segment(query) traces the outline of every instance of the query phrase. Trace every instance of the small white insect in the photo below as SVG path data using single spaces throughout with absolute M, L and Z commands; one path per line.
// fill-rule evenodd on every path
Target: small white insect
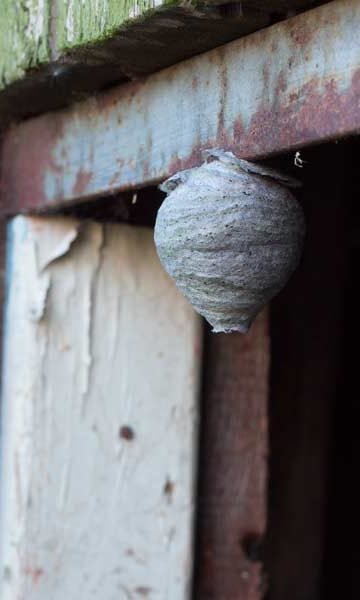
M 298 150 L 295 154 L 294 161 L 295 166 L 300 167 L 298 168 L 303 168 L 304 164 L 308 161 L 305 161 L 301 158 L 300 153 Z

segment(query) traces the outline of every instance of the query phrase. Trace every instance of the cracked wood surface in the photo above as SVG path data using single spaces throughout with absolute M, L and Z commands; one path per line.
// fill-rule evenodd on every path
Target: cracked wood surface
M 87 200 L 156 183 L 183 169 L 200 165 L 203 150 L 216 147 L 233 151 L 236 156 L 252 160 L 357 133 L 360 129 L 360 47 L 359 43 L 360 5 L 358 0 L 338 0 L 195 57 L 139 81 L 124 84 L 61 111 L 48 113 L 10 128 L 3 139 L 1 169 L 3 211 L 11 214 L 25 210 L 46 209 L 73 201 Z
M 197 551 L 194 588 L 194 600 L 262 600 L 267 590 L 267 574 L 263 564 L 267 516 L 268 438 L 268 410 L 270 347 L 268 312 L 266 308 L 257 318 L 247 335 L 237 333 L 227 334 L 207 334 L 204 346 L 204 366 L 198 494 L 199 513 L 197 520 Z
M 9 283 L 4 354 L 1 527 L 2 580 L 0 584 L 2 600 L 61 600 L 65 598 L 113 600 L 144 597 L 157 599 L 188 600 L 192 566 L 192 531 L 198 411 L 197 397 L 201 344 L 199 320 L 162 269 L 155 252 L 150 229 L 85 222 L 62 218 L 47 219 L 18 217 L 10 223 L 7 275 Z
M 179 0 L 80 0 L 2 0 L 0 26 L 0 127 L 3 127 L 12 120 L 36 114 L 71 103 L 114 83 L 135 79 L 220 45 L 322 3 L 321 0 L 247 0 L 237 3 L 220 0 L 193 0 L 185 3 Z

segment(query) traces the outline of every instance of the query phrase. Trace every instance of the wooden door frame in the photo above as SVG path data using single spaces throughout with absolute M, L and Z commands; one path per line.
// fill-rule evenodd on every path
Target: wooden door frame
M 139 189 L 156 183 L 182 169 L 199 164 L 203 149 L 220 146 L 242 157 L 255 160 L 286 152 L 292 152 L 313 144 L 358 134 L 360 130 L 360 92 L 359 59 L 356 41 L 360 16 L 360 6 L 357 0 L 336 0 L 318 8 L 186 61 L 136 82 L 122 85 L 61 111 L 50 113 L 10 127 L 2 140 L 0 169 L 2 214 L 47 213 L 79 202 L 94 201 L 102 196 Z M 266 470 L 267 426 L 264 422 L 258 446 L 263 454 L 257 476 L 246 490 L 246 504 L 256 491 L 257 503 L 240 524 L 237 547 L 227 545 L 226 527 L 221 530 L 221 519 L 215 522 L 209 505 L 204 518 L 210 539 L 202 538 L 200 554 L 213 574 L 213 598 L 230 600 L 230 594 L 240 586 L 251 600 L 261 597 L 264 582 L 259 561 L 251 558 L 253 545 L 264 534 L 266 519 Z M 238 411 L 242 393 L 248 394 L 249 372 L 240 373 L 241 357 L 253 357 L 261 375 L 250 391 L 258 424 L 266 417 L 268 342 L 268 324 L 265 317 L 247 340 L 231 337 L 227 343 L 220 337 L 212 342 L 215 355 L 229 352 L 234 360 L 223 382 L 223 390 L 209 389 L 208 393 L 212 403 L 227 401 L 226 395 L 238 390 L 222 417 L 227 421 Z M 217 455 L 215 447 L 204 469 L 202 489 L 207 490 L 215 480 L 214 472 L 226 457 Z M 228 591 L 221 589 L 219 562 L 228 560 L 232 551 L 232 561 L 239 561 L 239 570 L 234 578 L 227 581 Z M 244 455 L 232 439 L 231 460 L 240 464 L 237 476 L 241 478 Z M 218 494 L 231 493 L 232 480 L 227 475 Z M 206 599 L 210 598 L 204 577 L 200 572 L 198 582 Z M 210 411 L 207 424 L 217 434 L 214 416 Z M 234 519 L 227 522 L 227 528 L 243 517 L 236 513 Z M 213 376 L 215 381 L 216 371 L 225 365 L 215 364 Z M 221 548 L 222 556 L 214 554 L 214 548 Z
M 45 210 L 155 184 L 180 170 L 200 164 L 203 149 L 218 147 L 233 151 L 240 157 L 253 160 L 300 149 L 305 146 L 357 134 L 360 130 L 360 84 L 357 36 L 360 19 L 360 7 L 357 0 L 335 0 L 326 4 L 134 82 L 123 84 L 64 110 L 47 114 L 10 127 L 2 142 L 0 176 L 3 214 L 15 214 L 19 212 Z

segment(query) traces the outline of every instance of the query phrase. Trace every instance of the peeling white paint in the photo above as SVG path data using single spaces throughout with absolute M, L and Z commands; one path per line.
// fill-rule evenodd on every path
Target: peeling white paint
M 32 300 L 29 307 L 29 318 L 34 321 L 38 322 L 44 317 L 46 310 L 48 294 L 50 289 L 51 281 L 50 276 L 46 273 L 43 277 L 39 278 L 37 289 L 30 292 L 30 296 Z
M 46 309 L 48 296 L 51 284 L 51 277 L 49 272 L 44 272 L 49 265 L 66 254 L 77 237 L 79 232 L 79 222 L 74 220 L 58 217 L 53 217 L 51 229 L 47 225 L 47 220 L 40 217 L 34 217 L 28 220 L 28 227 L 32 237 L 33 243 L 29 250 L 33 256 L 33 266 L 37 274 L 37 285 L 32 287 L 29 291 L 30 304 L 29 309 L 29 318 L 34 321 L 39 321 L 44 317 Z
M 137 0 L 129 10 L 128 18 L 136 18 L 144 14 L 144 7 L 143 2 Z M 164 0 L 151 0 L 148 4 L 148 10 L 163 6 L 164 4 Z M 189 3 L 189 9 L 191 5 Z
M 189 600 L 192 557 L 192 530 L 198 409 L 197 402 L 200 333 L 198 319 L 161 268 L 155 253 L 151 230 L 86 222 L 81 228 L 73 221 L 40 220 L 18 217 L 10 225 L 12 236 L 10 291 L 6 315 L 6 337 L 4 349 L 2 471 L 0 540 L 1 560 L 0 596 L 2 600 L 91 600 L 121 600 L 144 597 L 159 600 Z M 34 297 L 45 298 L 41 320 L 31 319 L 29 313 Z M 45 294 L 44 281 L 51 282 Z
M 40 40 L 44 32 L 45 18 L 47 7 L 44 0 L 37 0 L 35 4 L 33 0 L 25 0 L 25 5 L 29 16 L 29 20 L 25 32 L 26 36 L 31 40 L 41 41 Z
M 38 268 L 40 272 L 53 262 L 66 254 L 69 250 L 72 244 L 78 236 L 80 228 L 80 223 L 73 219 L 62 217 L 56 217 L 52 218 L 52 225 L 50 229 L 48 223 L 48 219 L 41 217 L 32 217 L 29 221 L 29 227 L 31 228 L 36 250 Z
M 76 34 L 74 26 L 74 9 L 75 9 L 73 0 L 69 0 L 67 5 L 66 22 L 65 20 L 66 26 L 66 41 L 70 43 L 76 40 Z

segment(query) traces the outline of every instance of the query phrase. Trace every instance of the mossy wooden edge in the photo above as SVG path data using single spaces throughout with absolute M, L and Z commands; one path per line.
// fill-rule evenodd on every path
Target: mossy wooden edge
M 55 0 L 57 3 L 55 33 L 55 41 L 58 52 L 62 53 L 80 46 L 91 44 L 95 42 L 100 43 L 107 40 L 117 34 L 120 27 L 126 26 L 137 20 L 145 20 L 155 11 L 165 6 L 178 4 L 177 0 L 89 0 L 85 3 L 78 0 Z M 191 1 L 186 4 L 191 7 Z
M 279 4 L 283 12 L 277 18 L 283 18 L 289 5 L 301 5 L 302 9 L 308 8 L 314 0 L 272 0 L 264 6 L 260 0 L 240 3 L 229 3 L 223 0 L 114 0 L 3 0 L 0 31 L 0 129 L 10 122 L 64 106 L 115 83 L 136 79 L 269 25 L 273 16 L 272 10 Z
M 233 16 L 223 15 L 220 8 L 212 4 L 204 4 L 200 7 L 169 4 L 149 10 L 140 16 L 129 19 L 116 29 L 109 24 L 100 38 L 90 43 L 90 33 L 81 35 L 77 43 L 62 36 L 62 50 L 55 52 L 53 42 L 47 55 L 39 53 L 29 61 L 22 60 L 21 69 L 13 69 L 12 76 L 7 78 L 0 94 L 0 127 L 4 128 L 10 121 L 32 116 L 70 104 L 113 84 L 140 78 L 194 55 L 203 52 L 260 28 L 268 24 L 268 15 L 250 12 L 244 17 L 241 13 Z M 50 28 L 54 34 L 54 22 Z M 62 16 L 56 24 L 61 23 Z
M 16 0 L 1 0 L 0 34 L 0 90 L 25 76 L 26 71 L 49 61 L 50 57 L 49 44 L 49 33 L 50 11 L 49 0 L 27 0 L 23 2 Z

